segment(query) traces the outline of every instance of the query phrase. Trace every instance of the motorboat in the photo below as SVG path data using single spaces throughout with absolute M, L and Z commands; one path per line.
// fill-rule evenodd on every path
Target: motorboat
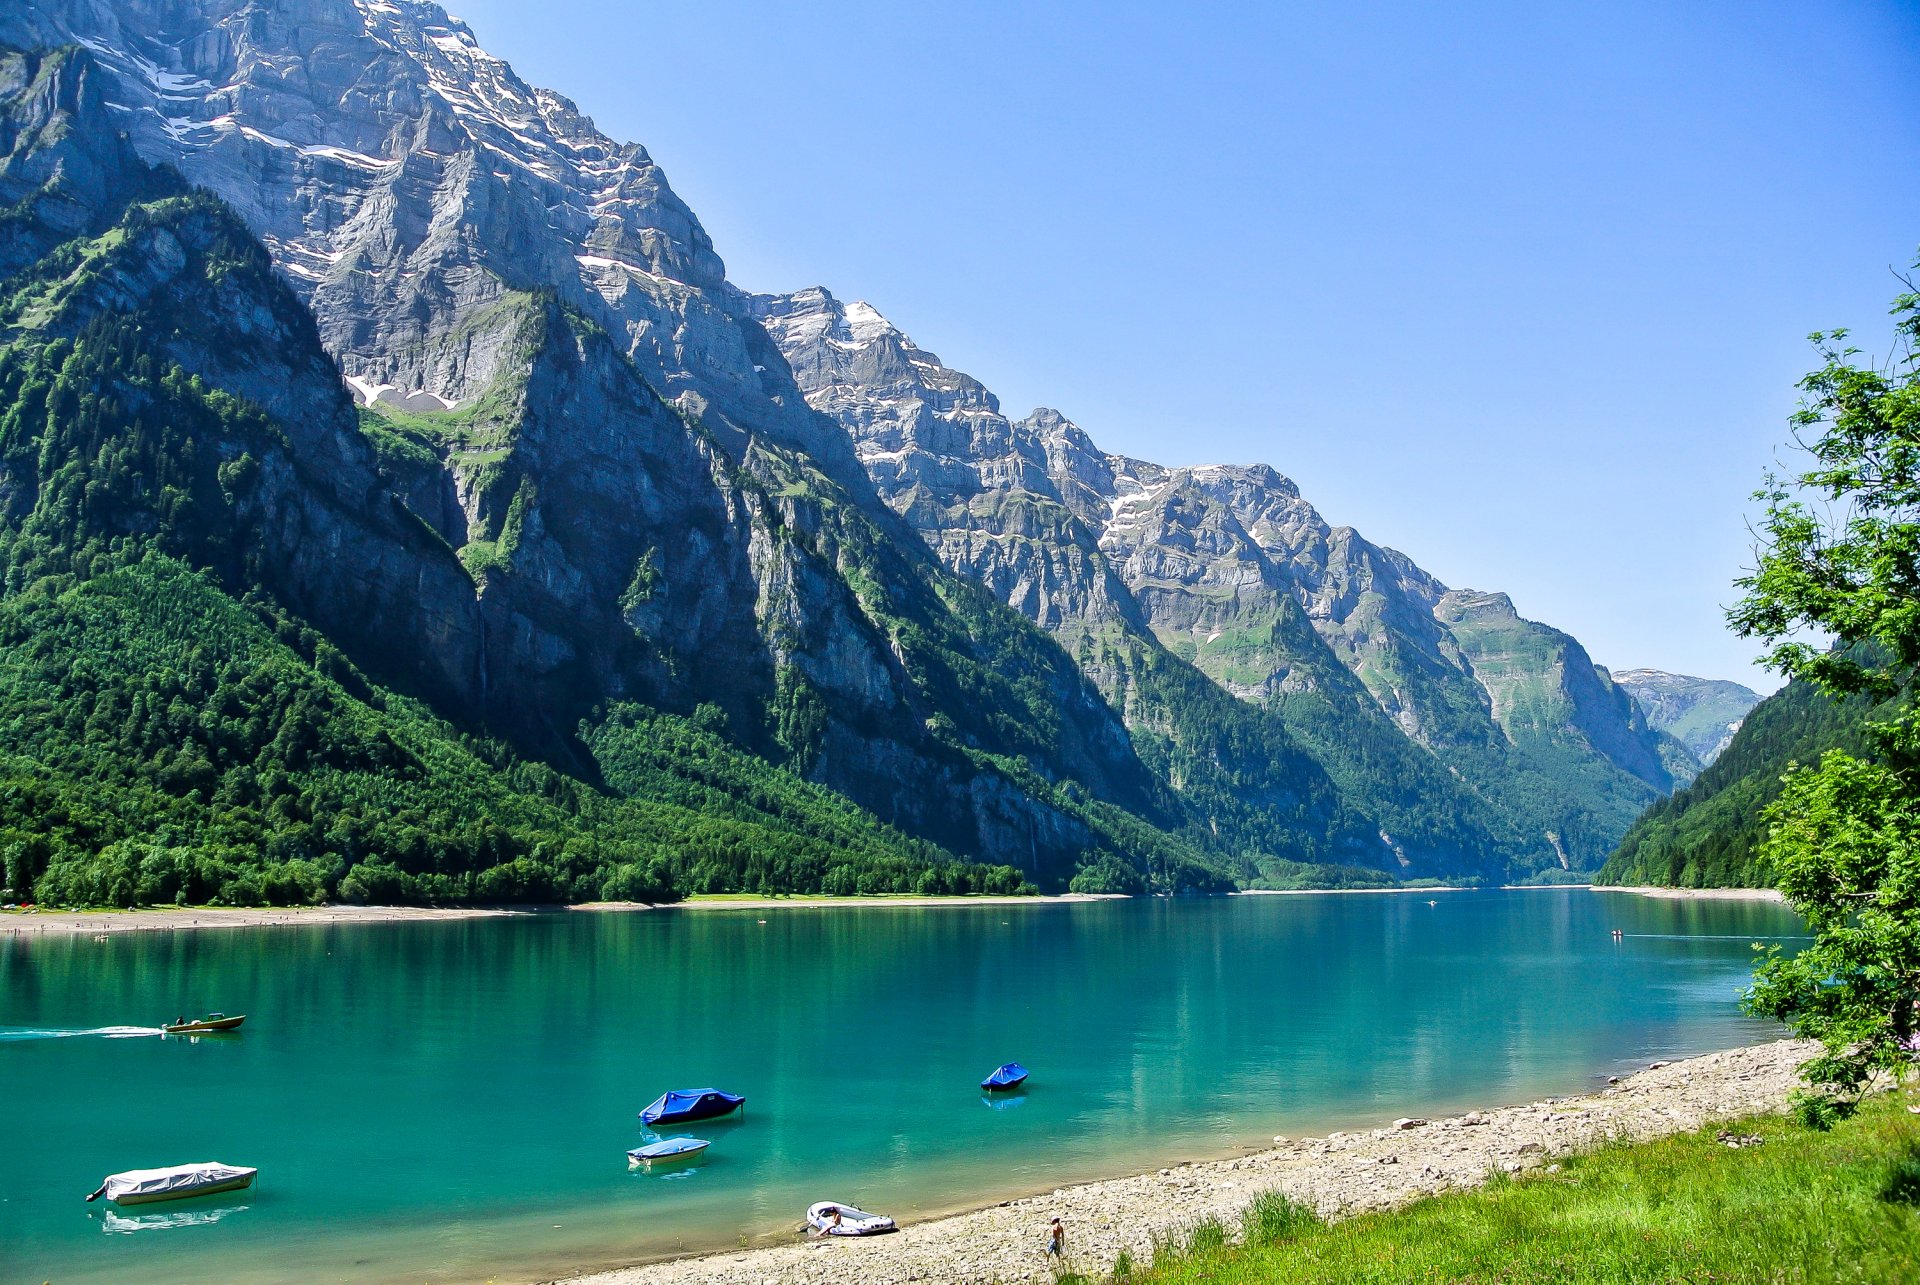
M 862 1236 L 897 1230 L 895 1220 L 888 1216 L 871 1214 L 843 1202 L 821 1202 L 813 1205 L 807 1210 L 807 1223 L 818 1235 Z
M 627 1152 L 631 1163 L 651 1167 L 655 1165 L 690 1159 L 704 1152 L 710 1145 L 710 1141 L 688 1137 L 675 1137 L 653 1142 Z
M 1029 1072 L 1016 1061 L 1001 1065 L 979 1084 L 981 1089 L 990 1092 L 1011 1090 L 1021 1085 L 1028 1078 Z
M 234 1166 L 216 1162 L 203 1162 L 168 1168 L 128 1171 L 108 1176 L 99 1188 L 87 1197 L 88 1203 L 104 1197 L 118 1205 L 133 1205 L 240 1190 L 252 1186 L 258 1168 Z
M 166 1024 L 162 1029 L 168 1034 L 191 1034 L 230 1031 L 239 1027 L 246 1019 L 246 1015 L 228 1016 L 222 1013 L 213 1013 L 204 1018 L 170 1024 Z
M 647 1125 L 668 1124 L 717 1118 L 744 1107 L 745 1097 L 710 1088 L 668 1091 L 640 1112 L 640 1119 Z

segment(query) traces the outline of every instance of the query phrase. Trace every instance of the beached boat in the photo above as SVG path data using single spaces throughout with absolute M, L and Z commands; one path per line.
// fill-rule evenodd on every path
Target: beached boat
M 710 1088 L 690 1090 L 669 1091 L 657 1099 L 640 1113 L 641 1120 L 648 1125 L 703 1120 L 723 1116 L 743 1107 L 746 1097 Z
M 710 1146 L 710 1141 L 688 1137 L 676 1137 L 653 1142 L 627 1152 L 632 1163 L 649 1166 L 687 1160 L 699 1155 Z
M 241 1190 L 251 1186 L 257 1174 L 257 1168 L 234 1166 L 212 1161 L 167 1168 L 129 1171 L 108 1176 L 97 1190 L 87 1197 L 88 1203 L 104 1197 L 118 1205 L 140 1204 Z
M 228 1016 L 222 1013 L 213 1013 L 204 1018 L 170 1024 L 166 1024 L 163 1028 L 167 1034 L 183 1034 L 228 1031 L 238 1028 L 246 1019 L 246 1015 Z
M 895 1220 L 889 1216 L 870 1214 L 842 1202 L 821 1202 L 809 1207 L 806 1221 L 817 1234 L 828 1235 L 863 1236 L 896 1230 Z
M 1004 1064 L 991 1073 L 980 1085 L 981 1089 L 991 1092 L 1010 1090 L 1019 1086 L 1028 1078 L 1029 1072 L 1017 1062 Z

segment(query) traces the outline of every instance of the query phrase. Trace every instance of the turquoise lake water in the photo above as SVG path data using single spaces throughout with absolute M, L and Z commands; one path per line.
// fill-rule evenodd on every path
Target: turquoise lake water
M 1388 896 L 1247 897 L 1008 906 L 562 914 L 453 922 L 124 934 L 106 940 L 0 938 L 0 1279 L 511 1278 L 790 1237 L 810 1201 L 839 1199 L 907 1220 L 1012 1195 L 1261 1145 L 1278 1132 L 1299 1134 L 1594 1088 L 1610 1072 L 1778 1036 L 1737 1010 L 1756 938 L 1794 938 L 1799 921 L 1772 903 L 1663 901 L 1576 889 Z M 713 1139 L 705 1162 L 666 1176 L 629 1170 L 624 1152 L 644 1141 L 636 1113 L 664 1089 L 711 1085 L 748 1095 L 744 1117 L 670 1130 Z M 252 1192 L 117 1211 L 82 1199 L 109 1172 L 211 1159 L 261 1168 Z M 194 1041 L 151 1033 L 174 1014 L 210 1009 L 251 1015 L 238 1035 Z M 1029 1092 L 989 1104 L 975 1085 L 1008 1059 L 1032 1069 Z

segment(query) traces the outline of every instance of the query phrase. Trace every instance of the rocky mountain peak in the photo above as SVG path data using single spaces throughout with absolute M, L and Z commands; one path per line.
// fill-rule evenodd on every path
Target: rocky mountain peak
M 1651 723 L 1686 745 L 1704 764 L 1712 762 L 1728 746 L 1748 712 L 1762 700 L 1759 695 L 1743 685 L 1727 680 L 1707 679 L 1648 668 L 1614 671 L 1612 680 L 1632 695 Z

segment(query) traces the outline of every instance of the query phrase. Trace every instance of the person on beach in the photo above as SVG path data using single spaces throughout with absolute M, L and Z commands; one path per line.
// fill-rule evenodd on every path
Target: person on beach
M 1050 1220 L 1045 1239 L 1045 1252 L 1049 1259 L 1053 1260 L 1056 1264 L 1064 1260 L 1064 1246 L 1065 1232 L 1061 1219 L 1054 1215 Z

